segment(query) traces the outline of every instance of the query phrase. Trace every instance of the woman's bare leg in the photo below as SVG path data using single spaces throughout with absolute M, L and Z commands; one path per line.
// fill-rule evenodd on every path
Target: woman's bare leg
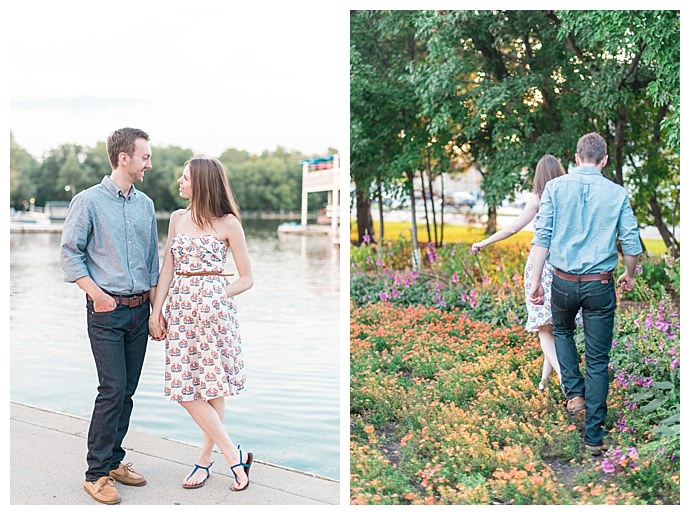
M 215 445 L 212 439 L 204 432 L 203 443 L 199 454 L 196 463 L 197 464 L 204 467 L 208 467 L 211 462 L 212 453 Z M 195 473 L 188 477 L 186 477 L 182 484 L 190 486 L 199 484 L 207 478 L 207 471 L 199 468 Z M 224 397 L 218 397 L 208 401 L 216 412 L 222 424 L 224 419 L 225 407 Z
M 548 380 L 553 372 L 555 371 L 560 381 L 560 368 L 557 357 L 552 329 L 552 325 L 550 324 L 538 327 L 538 333 L 542 350 L 544 355 L 544 364 L 542 372 L 542 384 L 546 385 Z
M 227 433 L 218 412 L 216 408 L 217 400 L 213 405 L 208 401 L 200 399 L 180 403 L 189 413 L 197 425 L 201 428 L 205 435 L 205 440 L 208 437 L 212 445 L 217 445 L 223 454 L 229 466 L 239 463 L 239 451 Z M 234 488 L 238 489 L 245 486 L 248 480 L 243 467 L 237 467 L 233 470 L 237 476 L 238 480 L 234 485 Z

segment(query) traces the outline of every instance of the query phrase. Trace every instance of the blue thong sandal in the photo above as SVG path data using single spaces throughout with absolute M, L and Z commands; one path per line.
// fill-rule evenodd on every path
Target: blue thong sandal
M 212 462 L 206 467 L 196 464 L 195 464 L 193 469 L 191 473 L 185 478 L 185 481 L 194 475 L 197 470 L 202 469 L 206 471 L 206 478 L 201 482 L 197 484 L 192 485 L 188 485 L 183 483 L 183 488 L 188 489 L 194 489 L 202 487 L 210 476 L 210 469 L 214 462 Z
M 242 491 L 248 488 L 249 484 L 249 476 L 251 464 L 253 463 L 253 455 L 250 451 L 247 455 L 247 461 L 245 462 L 242 461 L 242 451 L 238 444 L 238 448 L 240 455 L 239 463 L 230 467 L 230 469 L 233 474 L 235 481 L 235 483 L 239 483 L 237 475 L 234 470 L 237 466 L 243 466 L 245 473 L 247 477 L 247 482 L 244 487 L 240 488 L 231 488 L 232 490 L 237 491 Z

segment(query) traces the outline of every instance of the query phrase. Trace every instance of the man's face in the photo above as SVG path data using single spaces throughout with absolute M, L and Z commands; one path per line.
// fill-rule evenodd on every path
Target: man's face
M 151 158 L 151 149 L 149 141 L 143 138 L 138 138 L 135 142 L 135 149 L 132 156 L 127 156 L 126 160 L 128 175 L 132 183 L 138 182 L 142 182 L 146 171 L 152 167 Z

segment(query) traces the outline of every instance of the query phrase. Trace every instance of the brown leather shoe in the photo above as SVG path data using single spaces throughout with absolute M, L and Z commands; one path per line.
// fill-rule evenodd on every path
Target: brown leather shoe
M 84 489 L 92 498 L 101 503 L 111 505 L 120 503 L 121 499 L 114 485 L 114 481 L 108 476 L 104 476 L 93 482 L 89 481 L 85 481 L 83 487 Z
M 123 464 L 121 463 L 117 468 L 110 471 L 109 476 L 119 483 L 130 486 L 142 486 L 146 484 L 145 478 L 141 475 L 135 472 L 132 467 L 132 463 Z
M 585 400 L 582 396 L 577 396 L 567 400 L 566 405 L 566 409 L 569 414 L 573 415 L 585 409 Z
M 592 456 L 599 456 L 608 449 L 606 448 L 603 444 L 597 445 L 595 445 L 585 444 L 585 450 L 589 452 Z

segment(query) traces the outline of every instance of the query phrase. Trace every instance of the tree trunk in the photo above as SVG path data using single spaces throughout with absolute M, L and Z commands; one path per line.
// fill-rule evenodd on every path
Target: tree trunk
M 441 220 L 441 230 L 439 246 L 443 246 L 444 238 L 444 217 L 445 197 L 444 174 L 441 170 L 441 214 L 440 212 Z
M 489 236 L 493 234 L 497 231 L 497 207 L 493 205 L 488 205 L 488 216 L 485 234 Z
M 362 244 L 365 234 L 368 234 L 372 241 L 374 240 L 373 220 L 371 214 L 371 206 L 368 188 L 363 191 L 358 186 L 356 190 L 357 212 L 358 238 L 358 245 Z
M 627 124 L 627 111 L 625 105 L 621 105 L 618 110 L 618 116 L 616 124 L 616 133 L 614 139 L 615 165 L 615 182 L 620 185 L 623 185 L 623 150 L 625 143 L 625 139 L 624 135 Z
M 380 180 L 378 182 L 377 194 L 378 198 L 379 218 L 379 225 L 380 223 L 379 232 L 379 240 L 378 238 L 379 243 L 383 243 L 384 239 L 384 224 L 383 207 L 382 184 Z
M 415 173 L 407 171 L 406 173 L 408 181 L 409 195 L 411 206 L 411 210 L 412 224 L 411 228 L 412 258 L 413 270 L 420 271 L 420 260 L 418 240 L 416 220 L 416 212 L 414 194 L 414 186 L 413 181 Z
M 665 244 L 674 258 L 678 258 L 680 254 L 680 244 L 674 236 L 669 230 L 663 219 L 661 209 L 658 203 L 656 194 L 654 194 L 649 202 L 649 207 L 654 219 L 656 225 Z
M 425 216 L 425 220 L 427 229 L 428 241 L 430 242 L 432 241 L 431 236 L 430 224 L 426 199 L 426 190 L 423 169 L 420 173 L 420 177 L 422 194 Z
M 437 226 L 435 206 L 434 202 L 433 187 L 433 180 L 432 176 L 429 156 L 427 150 L 426 155 L 426 166 L 429 184 L 429 194 L 431 202 L 432 212 L 434 231 L 434 245 L 438 247 L 438 230 Z M 428 240 L 431 241 L 431 239 Z

